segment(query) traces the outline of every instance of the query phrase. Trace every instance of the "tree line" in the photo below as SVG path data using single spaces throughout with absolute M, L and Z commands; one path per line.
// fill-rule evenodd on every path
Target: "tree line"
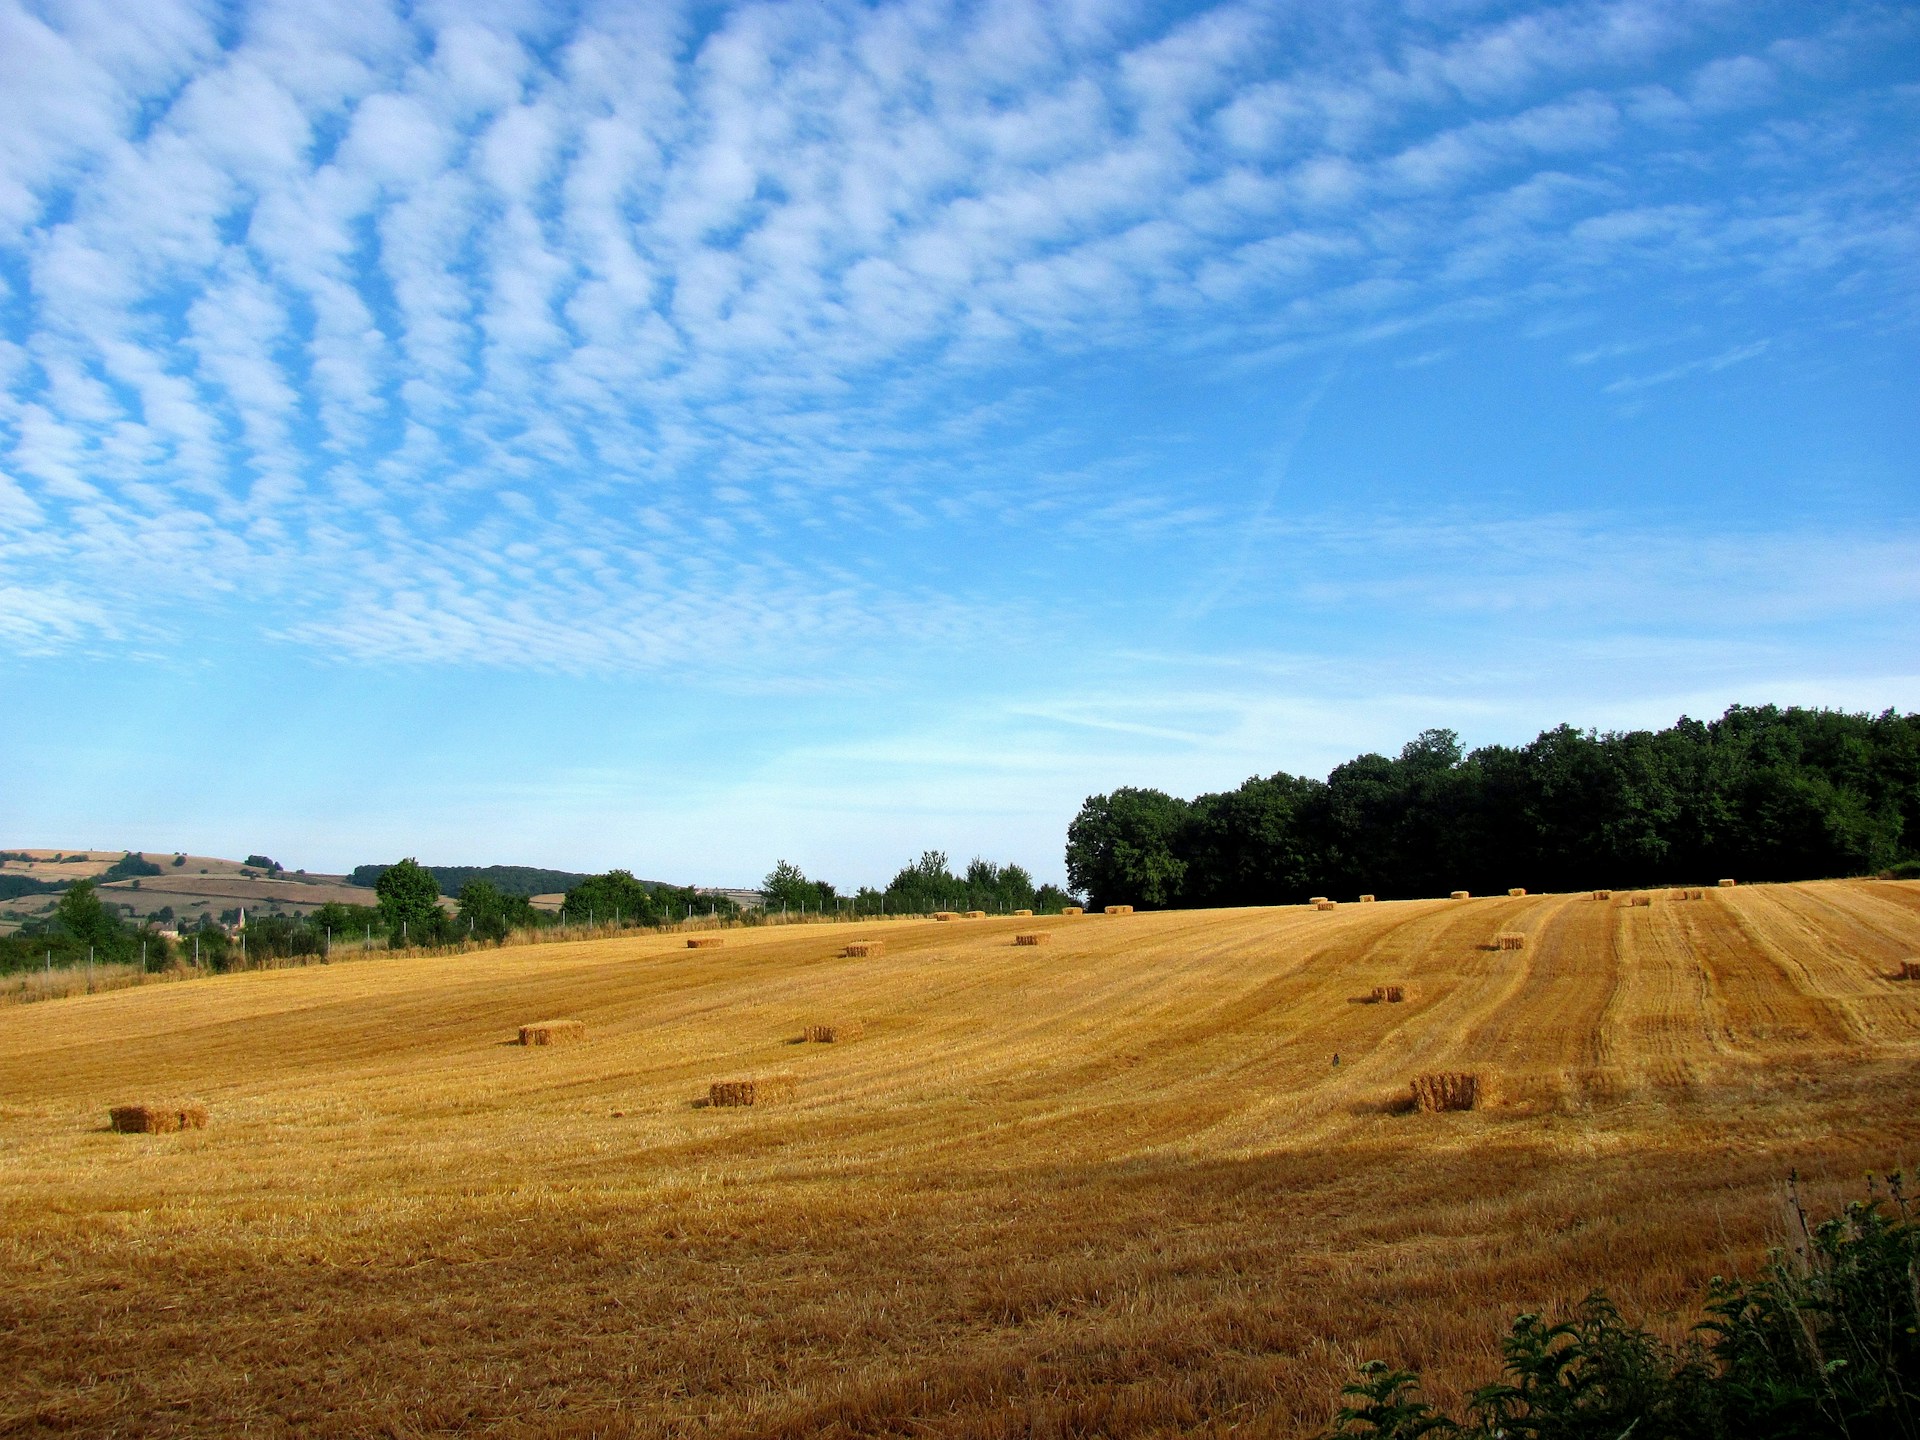
M 1096 905 L 1119 903 L 1168 908 L 1296 903 L 1316 894 L 1400 898 L 1523 887 L 1543 891 L 1711 882 L 1720 877 L 1777 881 L 1878 873 L 1920 876 L 1920 715 L 1736 706 L 1714 721 L 1683 718 L 1666 730 L 1597 733 L 1560 725 L 1521 747 L 1487 746 L 1465 753 L 1452 730 L 1428 729 L 1392 758 L 1368 753 L 1339 766 L 1324 781 L 1283 773 L 1251 778 L 1235 790 L 1185 800 L 1154 789 L 1124 788 L 1088 798 L 1067 830 L 1069 884 Z
M 769 912 L 839 914 L 854 916 L 905 915 L 974 910 L 1000 914 L 1028 908 L 1038 913 L 1057 913 L 1074 898 L 1053 884 L 1035 885 L 1030 872 L 1016 864 L 1002 864 L 975 857 L 961 874 L 954 873 L 944 852 L 930 850 L 903 866 L 883 889 L 865 886 L 843 896 L 831 882 L 810 879 L 796 866 L 782 859 L 762 882 L 763 907 Z

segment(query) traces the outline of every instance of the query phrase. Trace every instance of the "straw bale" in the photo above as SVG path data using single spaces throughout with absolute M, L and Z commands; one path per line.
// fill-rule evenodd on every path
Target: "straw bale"
M 1592 892 L 1592 899 L 1598 901 L 1606 901 L 1612 899 L 1612 892 L 1609 890 L 1596 890 Z
M 1309 904 L 1317 906 L 1327 903 L 1329 897 L 1323 896 L 1310 897 Z
M 1474 1109 L 1482 1097 L 1482 1089 L 1478 1075 L 1471 1072 L 1437 1072 L 1416 1077 L 1411 1084 L 1413 1103 L 1420 1112 L 1432 1112 Z
M 932 917 L 937 921 L 952 921 L 958 918 L 957 912 L 948 911 L 936 911 Z
M 1320 911 L 1330 911 L 1337 908 L 1337 903 L 1331 900 L 1323 899 L 1316 902 L 1314 908 Z
M 183 1130 L 205 1128 L 208 1120 L 208 1112 L 205 1106 L 194 1102 L 150 1101 L 111 1107 L 109 1112 L 111 1129 L 123 1133 L 171 1133 Z
M 1465 890 L 1456 890 L 1451 893 L 1450 898 L 1454 900 L 1465 900 L 1470 898 L 1470 892 Z
M 1527 890 L 1523 887 L 1515 887 L 1509 889 L 1508 893 L 1509 897 L 1523 897 L 1527 895 Z
M 1405 997 L 1404 987 L 1397 985 L 1384 985 L 1375 987 L 1371 993 L 1370 999 L 1372 1003 L 1402 1003 Z
M 1035 912 L 1029 908 L 1022 908 L 1014 910 L 1013 914 L 1016 918 L 1021 917 L 1031 917 Z
M 970 910 L 965 912 L 963 918 L 971 920 L 987 918 L 985 910 Z
M 1736 880 L 1731 878 L 1723 878 L 1718 881 L 1718 888 L 1734 888 L 1736 885 Z
M 1103 908 L 1106 915 L 1129 915 L 1134 913 L 1134 907 L 1128 903 L 1120 905 L 1109 905 Z
M 1685 888 L 1671 890 L 1669 898 L 1673 900 L 1684 901 L 1689 898 L 1689 893 Z
M 1084 908 L 1079 906 L 1064 906 L 1060 913 L 1064 916 L 1071 916 L 1076 917 L 1084 915 Z
M 687 938 L 686 944 L 688 949 L 718 948 L 722 946 L 724 942 L 722 937 L 714 936 L 699 936 Z
M 1520 950 L 1525 948 L 1526 938 L 1525 934 L 1514 932 L 1504 932 L 1498 934 L 1494 937 L 1493 948 L 1500 950 Z
M 804 1027 L 804 1041 L 811 1043 L 843 1043 L 864 1038 L 864 1023 L 857 1021 L 823 1024 L 810 1024 Z
M 1629 896 L 1629 905 L 1635 907 L 1651 907 L 1651 895 L 1642 893 Z
M 1358 898 L 1358 903 L 1376 903 L 1376 895 L 1370 894 L 1361 894 Z
M 1906 960 L 1901 962 L 1900 970 L 1896 978 L 1902 980 L 1920 980 L 1920 960 Z
M 884 954 L 884 942 L 880 940 L 863 940 L 849 942 L 843 949 L 841 953 L 844 958 L 873 958 Z
M 794 1099 L 798 1077 L 788 1074 L 715 1082 L 709 1087 L 709 1103 L 715 1107 L 748 1106 L 780 1103 Z
M 519 1028 L 519 1043 L 523 1046 L 547 1046 L 571 1044 L 584 1042 L 587 1037 L 585 1022 L 575 1019 L 559 1019 L 523 1025 Z
M 1050 943 L 1051 937 L 1047 932 L 1016 933 L 1013 943 L 1017 946 L 1038 946 Z
M 1693 900 L 1702 900 L 1704 897 L 1704 889 L 1696 888 L 1689 891 L 1689 898 Z

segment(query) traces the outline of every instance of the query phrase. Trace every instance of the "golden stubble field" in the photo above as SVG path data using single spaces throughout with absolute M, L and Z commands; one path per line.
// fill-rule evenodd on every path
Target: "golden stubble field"
M 1862 1173 L 1920 1155 L 1920 984 L 1887 979 L 1920 950 L 1920 885 L 1864 881 L 1711 890 L 1697 900 L 1552 896 L 1059 919 L 732 930 L 719 951 L 654 936 L 231 976 L 0 1011 L 0 1434 L 995 1436 L 1301 1435 L 1319 1429 L 1354 1363 L 1376 1355 L 1424 1368 L 1440 1394 L 1492 1374 L 1506 1320 L 1606 1284 L 1630 1315 L 1682 1326 L 1706 1277 L 1753 1261 L 1782 1231 L 1782 1178 L 1796 1166 L 1815 1208 L 1860 1192 Z M 164 1137 L 110 1134 L 107 1106 L 142 1097 L 196 1097 L 211 1108 L 209 1129 Z M 1432 1069 L 1471 1069 L 1494 1083 L 1496 1103 L 1468 1114 L 1405 1113 L 1408 1079 Z M 712 1079 L 795 1074 L 798 1099 L 777 1109 L 698 1105 Z M 559 1016 L 589 1024 L 583 1047 L 520 1048 L 517 1026 Z M 806 1023 L 865 1023 L 852 1045 L 794 1044 Z M 838 959 L 846 939 L 884 937 L 884 958 Z M 1407 987 L 1402 1005 L 1356 1003 L 1381 983 Z M 1051 944 L 1015 948 L 1014 931 L 1040 928 Z M 1487 949 L 1497 933 L 1524 934 L 1522 950 Z

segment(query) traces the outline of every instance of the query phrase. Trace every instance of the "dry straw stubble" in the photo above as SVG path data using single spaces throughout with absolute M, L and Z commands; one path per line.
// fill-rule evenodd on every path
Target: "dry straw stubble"
M 576 1019 L 560 1019 L 523 1025 L 519 1029 L 519 1044 L 523 1046 L 556 1046 L 583 1043 L 587 1037 L 587 1028 L 584 1022 Z

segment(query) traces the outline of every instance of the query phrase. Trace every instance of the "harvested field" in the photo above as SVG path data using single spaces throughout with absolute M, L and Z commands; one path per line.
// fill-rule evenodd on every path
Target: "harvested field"
M 1516 1310 L 1557 1308 L 1602 1284 L 1627 1313 L 1680 1335 L 1705 1282 L 1784 1240 L 1780 1194 L 1790 1169 L 1816 1212 L 1859 1193 L 1861 1172 L 1920 1157 L 1920 984 L 1888 979 L 1920 958 L 1920 884 L 1853 881 L 1740 886 L 1701 904 L 1591 904 L 1589 894 L 1377 902 L 1331 918 L 1301 907 L 1140 914 L 1123 927 L 1050 924 L 1046 952 L 1012 945 L 1003 927 L 889 921 L 885 953 L 856 966 L 820 963 L 875 924 L 729 930 L 726 949 L 697 953 L 666 933 L 222 976 L 0 1010 L 0 1316 L 11 1359 L 0 1427 L 18 1434 L 333 1436 L 399 1434 L 995 1437 L 1029 1435 L 1308 1437 L 1324 1427 L 1353 1363 L 1370 1355 L 1419 1365 L 1442 1400 L 1499 1371 L 1499 1340 Z M 216 1114 L 208 1129 L 146 1137 L 109 1133 L 106 1111 L 136 1097 L 192 1097 Z M 506 1042 L 525 1014 L 575 1016 L 593 1039 L 533 1057 Z M 1473 1075 L 1473 1109 L 1418 1112 L 1415 1080 Z M 864 1021 L 861 1043 L 794 1044 L 803 1023 L 839 1026 Z M 752 1106 L 711 1104 L 715 1076 L 754 1085 Z M 1484 949 L 1501 932 L 1526 934 L 1523 951 Z

